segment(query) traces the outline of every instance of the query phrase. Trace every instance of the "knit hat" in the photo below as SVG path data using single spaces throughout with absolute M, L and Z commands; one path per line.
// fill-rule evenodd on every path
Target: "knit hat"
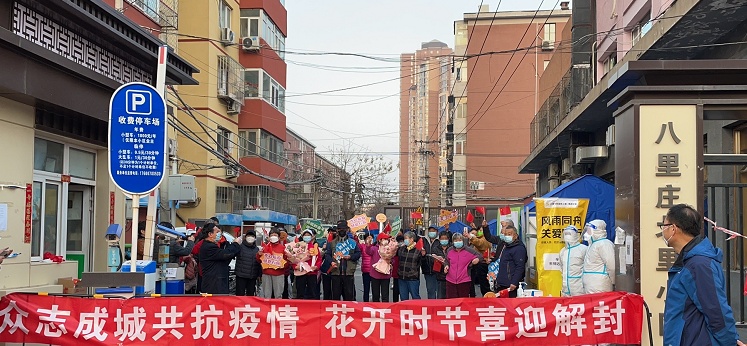
M 376 240 L 377 240 L 377 242 L 382 240 L 385 239 L 389 239 L 392 237 L 388 234 L 386 233 L 379 233 Z

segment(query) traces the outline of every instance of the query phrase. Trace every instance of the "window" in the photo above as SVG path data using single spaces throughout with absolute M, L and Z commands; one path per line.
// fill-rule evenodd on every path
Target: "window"
M 34 147 L 34 169 L 37 170 L 61 174 L 63 170 L 64 156 L 64 145 L 60 143 L 54 142 L 39 138 L 35 138 Z
M 464 133 L 457 133 L 456 135 L 455 133 L 454 148 L 454 154 L 457 155 L 463 155 L 465 154 L 464 149 L 465 151 L 466 139 L 466 134 Z
M 555 27 L 555 23 L 548 23 L 544 25 L 543 34 L 544 34 L 543 41 L 546 41 L 554 44 L 556 36 Z
M 234 187 L 230 186 L 216 186 L 216 204 L 215 213 L 235 213 L 242 209 L 243 209 L 241 196 L 238 189 Z
M 454 193 L 465 193 L 466 191 L 466 171 L 462 170 L 460 171 L 454 171 Z
M 96 157 L 94 153 L 92 153 L 76 149 L 70 148 L 69 153 L 69 170 L 71 176 L 92 180 L 95 180 L 95 165 Z
M 467 104 L 465 103 L 458 103 L 456 107 L 456 113 L 455 117 L 457 118 L 461 118 L 463 119 L 467 117 Z
M 220 28 L 231 28 L 231 22 L 232 10 L 230 6 L 224 1 L 219 1 L 219 24 Z
M 605 74 L 611 70 L 617 63 L 617 56 L 616 52 L 612 52 L 607 58 L 604 62 L 604 72 Z
M 129 3 L 139 8 L 147 15 L 156 22 L 160 22 L 159 13 L 159 6 L 160 0 L 130 0 Z
M 243 101 L 245 94 L 244 88 L 246 83 L 245 82 L 244 67 L 237 61 L 229 56 L 219 55 L 218 57 L 217 80 L 217 93 L 219 98 L 227 98 L 233 101 L 243 104 Z
M 284 113 L 285 107 L 285 89 L 268 74 L 262 70 L 252 69 L 254 70 L 245 70 L 244 76 L 245 84 L 245 97 L 249 98 L 260 97 L 259 92 L 261 89 L 261 97 L 276 108 L 282 113 Z M 262 77 L 261 82 L 259 77 L 261 73 Z
M 632 45 L 634 45 L 649 31 L 653 24 L 650 20 L 650 12 L 643 16 L 643 19 L 631 30 Z
M 263 10 L 255 9 L 245 9 L 241 11 L 241 27 L 240 31 L 242 37 L 253 36 L 260 36 L 271 49 L 275 50 L 283 60 L 285 56 L 285 37 L 268 15 Z
M 245 98 L 254 98 L 259 97 L 259 90 L 260 86 L 259 77 L 259 70 L 246 70 L 244 74 L 245 84 Z
M 284 144 L 281 140 L 276 137 L 265 131 L 260 131 L 260 156 L 265 159 L 280 165 L 284 165 Z
M 240 157 L 244 157 L 253 156 L 257 155 L 257 130 L 240 130 L 239 133 L 239 153 Z
M 231 133 L 229 130 L 222 128 L 218 128 L 217 135 L 217 151 L 226 155 L 231 155 L 233 146 L 231 142 Z
M 456 81 L 467 81 L 468 77 L 468 73 L 467 68 L 466 66 L 463 66 L 456 69 Z

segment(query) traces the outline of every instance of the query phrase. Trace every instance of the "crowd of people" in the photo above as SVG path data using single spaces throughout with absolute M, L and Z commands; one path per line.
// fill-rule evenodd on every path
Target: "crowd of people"
M 471 297 L 481 296 L 489 292 L 503 292 L 506 296 L 515 297 L 517 287 L 524 278 L 527 252 L 512 221 L 502 221 L 500 234 L 495 236 L 491 234 L 485 221 L 479 226 L 472 224 L 461 233 L 439 231 L 434 225 L 425 230 L 418 230 L 413 226 L 398 233 L 364 231 L 357 234 L 351 233 L 346 221 L 342 220 L 319 236 L 311 229 L 304 230 L 297 236 L 281 228 L 274 228 L 264 235 L 251 229 L 229 241 L 223 236 L 217 219 L 213 218 L 182 244 L 174 241 L 172 253 L 186 266 L 187 288 L 194 293 L 231 294 L 269 298 L 287 298 L 355 301 L 360 291 L 364 302 L 394 302 L 420 298 L 421 277 L 425 279 L 427 299 Z M 230 264 L 235 261 L 235 293 L 229 289 Z M 494 280 L 488 280 L 488 265 L 495 262 L 500 267 Z M 289 252 L 291 247 L 299 247 L 304 256 L 300 259 Z M 355 274 L 361 267 L 362 287 L 356 287 Z

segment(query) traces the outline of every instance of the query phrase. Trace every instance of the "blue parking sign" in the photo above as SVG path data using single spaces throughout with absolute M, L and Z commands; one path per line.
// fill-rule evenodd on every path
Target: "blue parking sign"
M 166 148 L 167 138 L 166 109 L 164 101 L 156 89 L 148 84 L 133 82 L 121 86 L 113 94 L 110 102 L 109 119 L 109 169 L 110 177 L 116 185 L 126 193 L 131 194 L 147 194 L 159 186 L 164 177 L 166 169 Z

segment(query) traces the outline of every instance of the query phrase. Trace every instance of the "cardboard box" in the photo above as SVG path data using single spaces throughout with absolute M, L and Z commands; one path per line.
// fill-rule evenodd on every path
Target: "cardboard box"
M 80 294 L 84 295 L 88 293 L 87 288 L 81 287 L 76 286 L 77 279 L 73 279 L 72 277 L 68 277 L 64 278 L 58 278 L 58 285 L 63 285 L 63 294 Z

